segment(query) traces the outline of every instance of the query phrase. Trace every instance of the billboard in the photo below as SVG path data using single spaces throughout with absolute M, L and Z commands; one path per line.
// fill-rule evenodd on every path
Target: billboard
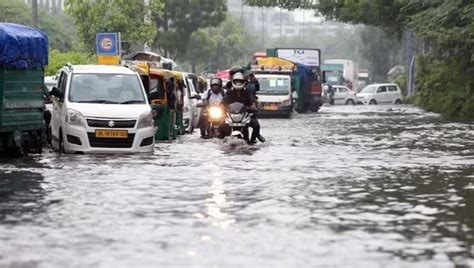
M 320 50 L 316 49 L 290 49 L 287 48 L 283 49 L 277 49 L 276 52 L 278 58 L 282 58 L 293 62 L 303 64 L 309 66 L 320 66 Z

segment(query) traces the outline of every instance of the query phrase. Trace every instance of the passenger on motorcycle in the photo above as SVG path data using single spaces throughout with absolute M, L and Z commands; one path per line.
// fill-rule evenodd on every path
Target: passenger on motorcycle
M 224 96 L 224 91 L 222 87 L 223 83 L 220 78 L 213 78 L 211 81 L 211 88 L 202 94 L 201 99 L 203 103 L 203 108 L 217 107 L 221 106 Z M 213 111 L 215 110 L 207 109 L 201 115 L 199 125 L 202 139 L 203 138 L 209 137 L 209 133 L 206 134 L 209 120 L 208 116 L 214 116 Z M 215 113 L 219 112 L 216 108 Z M 223 118 L 223 112 L 221 111 L 222 116 Z
M 246 82 L 244 76 L 242 72 L 237 72 L 232 76 L 231 83 L 231 88 L 226 93 L 224 97 L 223 102 L 226 107 L 235 102 L 239 102 L 244 104 L 248 109 L 257 111 L 256 100 L 253 93 L 245 90 L 245 86 Z M 255 117 L 252 117 L 250 121 L 249 126 L 253 129 L 251 137 L 248 143 L 254 144 L 260 132 L 260 125 L 258 121 Z M 230 134 L 228 129 L 226 134 L 230 135 Z

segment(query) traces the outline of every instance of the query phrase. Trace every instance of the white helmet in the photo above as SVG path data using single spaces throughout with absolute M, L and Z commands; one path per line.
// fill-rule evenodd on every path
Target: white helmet
M 243 89 L 245 85 L 245 81 L 244 76 L 241 72 L 236 72 L 232 77 L 232 87 L 237 90 L 241 90 Z

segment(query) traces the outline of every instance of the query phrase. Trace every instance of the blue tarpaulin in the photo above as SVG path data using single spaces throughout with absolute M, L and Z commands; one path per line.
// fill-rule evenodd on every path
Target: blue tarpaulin
M 4 66 L 18 68 L 24 68 L 43 67 L 48 64 L 48 39 L 45 33 L 40 30 L 17 24 L 9 23 L 0 23 L 0 66 Z

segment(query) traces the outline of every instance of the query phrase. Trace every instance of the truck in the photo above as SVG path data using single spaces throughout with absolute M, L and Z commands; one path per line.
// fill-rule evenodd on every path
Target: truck
M 357 92 L 358 86 L 358 70 L 357 66 L 352 60 L 344 59 L 328 59 L 324 61 L 324 64 L 329 65 L 342 65 L 343 68 L 342 73 L 344 79 L 344 83 L 343 84 L 355 92 Z
M 326 85 L 331 85 L 329 86 L 338 85 L 342 85 L 344 84 L 344 80 L 343 73 L 344 68 L 343 64 L 331 64 L 325 63 L 323 64 L 322 65 L 322 69 L 323 79 Z
M 0 110 L 0 151 L 6 152 L 11 156 L 20 156 L 30 153 L 41 153 L 45 135 L 44 108 L 45 87 L 44 82 L 44 68 L 48 63 L 48 38 L 42 31 L 22 25 L 10 23 L 0 23 L 0 101 L 1 105 Z
M 259 116 L 283 117 L 288 118 L 290 117 L 293 110 L 293 100 L 292 95 L 294 88 L 292 82 L 293 71 L 295 70 L 295 64 L 289 61 L 277 58 L 269 57 L 256 59 L 256 65 L 252 65 L 251 69 L 259 83 L 260 89 L 257 93 L 258 99 L 261 109 L 259 112 Z
M 275 57 L 287 60 L 292 62 L 296 65 L 295 76 L 295 97 L 296 101 L 295 106 L 296 111 L 300 113 L 310 111 L 317 112 L 322 105 L 322 90 L 321 57 L 321 52 L 319 49 L 305 48 L 273 48 L 267 50 L 266 56 L 271 57 Z

